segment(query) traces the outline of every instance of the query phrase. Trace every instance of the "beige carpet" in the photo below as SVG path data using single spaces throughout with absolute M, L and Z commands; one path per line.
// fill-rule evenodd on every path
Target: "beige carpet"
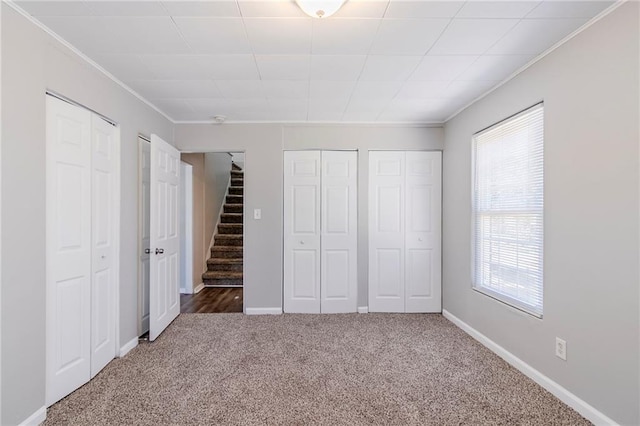
M 589 424 L 585 419 L 472 339 L 440 315 L 381 314 L 248 316 L 240 314 L 181 314 L 155 343 L 143 343 L 122 359 L 114 360 L 92 381 L 49 409 L 46 425 L 68 424 L 72 425 L 249 424 L 403 425 L 407 424 L 460 425 L 506 425 Z

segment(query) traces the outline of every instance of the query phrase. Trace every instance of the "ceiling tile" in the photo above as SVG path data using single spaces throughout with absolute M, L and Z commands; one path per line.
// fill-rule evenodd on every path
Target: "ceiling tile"
M 445 98 L 458 98 L 469 101 L 481 95 L 499 83 L 499 81 L 463 81 L 459 80 L 451 83 L 447 88 L 442 97 Z
M 341 121 L 344 112 L 347 106 L 349 99 L 347 98 L 333 98 L 329 99 L 309 99 L 308 120 L 311 121 Z
M 255 59 L 253 55 L 212 55 L 202 57 L 202 61 L 207 68 L 211 69 L 211 76 L 217 80 L 250 80 L 259 79 L 259 74 L 257 68 Z
M 54 2 L 50 1 L 16 1 L 15 3 L 21 8 L 33 16 L 86 16 L 93 15 L 93 13 L 86 3 L 78 1 L 58 1 Z
M 310 74 L 312 80 L 357 80 L 361 73 L 366 59 L 366 55 L 311 55 Z
M 547 0 L 539 4 L 526 18 L 590 18 L 595 16 L 602 11 L 613 4 L 616 0 L 608 1 L 551 1 Z
M 293 0 L 271 0 L 267 1 L 263 0 L 254 1 L 246 0 L 238 0 L 238 4 L 243 17 L 247 18 L 256 17 L 308 17 L 295 3 Z
M 394 97 L 403 85 L 403 81 L 359 81 L 356 85 L 351 96 L 351 102 L 356 102 L 361 101 L 365 103 L 369 101 L 375 102 L 380 101 L 388 102 L 390 100 Z
M 125 53 L 121 51 L 124 41 L 116 34 L 111 31 L 105 24 L 104 18 L 98 17 L 67 17 L 46 16 L 38 18 L 41 22 L 84 53 L 91 57 L 101 53 Z
M 419 99 L 440 98 L 444 96 L 450 83 L 443 81 L 407 81 L 398 93 L 396 99 Z
M 534 55 L 541 53 L 572 32 L 581 26 L 586 23 L 586 19 L 534 19 L 536 20 L 524 19 L 517 25 L 501 40 L 492 47 L 487 53 L 492 55 L 511 54 Z
M 259 76 L 253 55 L 142 55 L 141 59 L 147 67 L 160 79 L 209 79 L 258 80 Z
M 332 18 L 381 18 L 384 16 L 389 0 L 348 0 L 342 7 Z
M 435 44 L 429 53 L 433 55 L 466 55 L 481 54 L 493 45 L 499 40 L 514 26 L 518 23 L 518 20 L 512 19 L 454 19 L 445 31 L 442 36 Z
M 104 16 L 167 16 L 169 15 L 167 11 L 159 1 L 107 1 L 85 0 L 90 9 L 94 12 L 95 15 Z
M 259 54 L 307 54 L 311 52 L 311 18 L 245 18 L 244 21 L 248 37 L 254 53 Z
M 302 80 L 262 80 L 262 86 L 264 93 L 268 99 L 305 99 L 305 104 L 309 93 L 309 82 Z
M 309 80 L 309 69 L 310 55 L 256 55 L 256 60 L 260 74 L 262 79 L 269 80 Z
M 171 16 L 217 17 L 240 17 L 240 12 L 237 4 L 235 0 L 218 0 L 216 1 L 164 1 L 163 4 Z
M 390 55 L 425 55 L 449 23 L 449 19 L 384 19 L 381 24 L 370 51 L 371 54 Z
M 424 57 L 411 76 L 409 80 L 422 81 L 436 80 L 441 81 L 451 81 L 455 79 L 471 65 L 478 57 L 477 55 L 443 56 L 429 56 Z
M 357 100 L 351 99 L 343 114 L 342 121 L 351 122 L 374 122 L 388 104 L 388 101 L 372 100 Z
M 349 98 L 355 85 L 355 81 L 318 81 L 312 80 L 309 84 L 309 97 L 312 99 L 336 99 Z
M 153 79 L 157 78 L 157 76 L 149 70 L 141 56 L 137 55 L 97 55 L 91 58 L 112 74 L 122 81 L 136 80 Z
M 388 105 L 378 118 L 378 122 L 406 122 L 423 123 L 427 122 L 440 121 L 444 118 L 444 114 L 441 110 L 441 104 L 439 100 L 396 99 Z
M 270 111 L 272 114 L 273 120 L 278 121 L 306 121 L 308 110 L 308 103 L 307 99 L 270 99 L 268 102 Z
M 195 17 L 175 17 L 174 19 L 185 39 L 194 53 L 232 54 L 241 54 L 252 53 L 246 36 L 243 24 L 242 19 L 238 18 L 217 18 Z
M 212 79 L 213 69 L 202 60 L 208 56 L 202 55 L 140 55 L 141 59 L 147 68 L 159 79 Z
M 228 121 L 234 121 L 238 120 L 243 121 L 253 121 L 267 120 L 271 119 L 271 115 L 269 111 L 269 105 L 266 99 L 261 98 L 259 99 L 194 99 L 186 101 L 196 112 L 210 118 L 216 115 L 222 115 L 226 116 Z
M 399 81 L 406 80 L 411 74 L 422 59 L 422 56 L 369 56 L 366 62 L 360 78 L 361 81 Z
M 379 19 L 357 19 L 346 18 L 331 20 L 313 19 L 312 46 L 312 54 L 353 54 L 357 55 L 362 54 L 367 54 L 374 40 L 380 21 Z
M 508 77 L 514 72 L 529 62 L 533 57 L 533 55 L 485 55 L 480 57 L 463 73 L 458 76 L 458 80 L 502 80 Z
M 541 1 L 470 1 L 465 4 L 456 15 L 456 18 L 522 18 L 534 9 Z
M 173 53 L 189 53 L 189 48 L 180 35 L 175 25 L 170 17 L 103 17 L 103 23 L 113 32 L 117 34 L 119 40 L 123 40 L 123 43 L 119 46 L 118 53 L 131 53 L 150 54 Z
M 169 116 L 175 120 L 195 120 L 194 116 L 195 112 L 188 103 L 181 99 L 155 99 L 151 102 L 162 111 L 169 115 Z
M 390 18 L 450 18 L 454 16 L 463 5 L 464 1 L 426 1 L 404 0 L 391 0 L 388 7 L 385 17 Z
M 216 98 L 222 96 L 213 81 L 209 80 L 142 80 L 140 81 L 130 81 L 126 83 L 139 93 L 148 99 L 177 98 L 183 99 L 196 98 Z
M 216 84 L 221 94 L 228 99 L 256 99 L 265 97 L 260 80 L 217 80 Z

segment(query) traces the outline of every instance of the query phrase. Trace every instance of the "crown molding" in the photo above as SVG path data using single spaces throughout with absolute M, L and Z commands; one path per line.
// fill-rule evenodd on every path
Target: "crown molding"
M 561 40 L 517 70 L 505 79 L 484 93 L 468 103 L 464 106 L 456 111 L 443 121 L 446 123 L 454 118 L 468 108 L 485 97 L 513 79 L 536 63 L 541 60 L 585 30 L 603 18 L 628 1 L 629 0 L 617 0 L 616 2 L 591 19 L 579 28 Z
M 311 127 L 338 127 L 342 126 L 365 127 L 377 126 L 382 127 L 399 127 L 422 128 L 440 128 L 444 126 L 445 122 L 441 121 L 427 122 L 363 122 L 337 121 L 252 121 L 228 120 L 223 123 L 218 123 L 213 120 L 177 120 L 173 123 L 177 125 L 200 124 L 209 124 L 218 126 L 233 125 L 264 124 L 262 125 L 280 125 L 284 127 L 304 126 Z

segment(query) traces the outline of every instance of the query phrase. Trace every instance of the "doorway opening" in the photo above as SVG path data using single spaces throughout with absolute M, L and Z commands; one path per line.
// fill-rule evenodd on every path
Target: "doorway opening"
M 185 272 L 181 289 L 181 313 L 218 313 L 243 312 L 244 268 L 244 152 L 208 152 L 206 153 L 182 153 L 181 158 L 187 172 L 183 180 L 188 184 L 191 180 L 191 188 L 184 187 L 185 195 L 183 209 L 185 246 L 192 245 L 192 259 L 185 255 L 182 262 Z M 183 253 L 190 254 L 186 248 Z

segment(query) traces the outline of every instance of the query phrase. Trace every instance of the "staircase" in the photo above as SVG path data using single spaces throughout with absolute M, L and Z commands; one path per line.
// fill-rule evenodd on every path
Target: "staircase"
M 233 162 L 231 173 L 231 182 L 220 219 L 211 252 L 211 256 L 207 261 L 207 270 L 202 276 L 204 285 L 211 287 L 243 287 L 243 170 Z

